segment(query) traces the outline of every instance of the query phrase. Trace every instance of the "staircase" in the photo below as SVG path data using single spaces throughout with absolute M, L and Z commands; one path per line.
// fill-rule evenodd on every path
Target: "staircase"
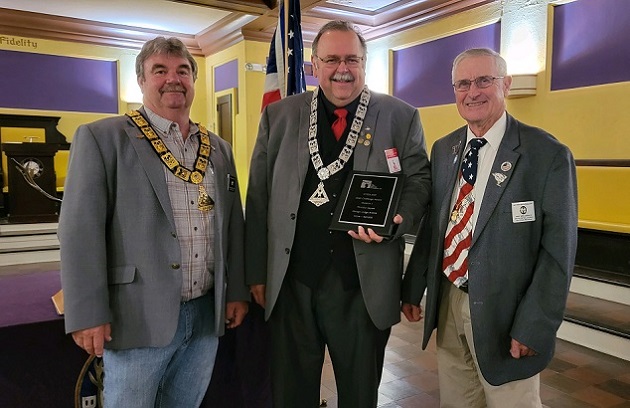
M 0 224 L 0 266 L 22 265 L 27 264 L 51 262 L 57 262 L 60 260 L 59 249 L 59 242 L 57 238 L 57 223 L 39 223 L 35 224 Z

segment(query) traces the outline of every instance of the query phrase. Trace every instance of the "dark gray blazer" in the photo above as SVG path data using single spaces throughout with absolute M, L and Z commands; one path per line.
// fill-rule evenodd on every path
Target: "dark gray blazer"
M 105 347 L 116 349 L 165 346 L 171 341 L 176 330 L 180 306 L 182 280 L 180 247 L 177 236 L 162 162 L 131 120 L 124 115 L 80 126 L 73 138 L 58 231 L 61 248 L 61 272 L 65 303 L 65 321 L 67 333 L 111 322 L 113 339 Z M 211 161 L 215 171 L 215 284 L 215 325 L 217 336 L 224 332 L 225 301 L 249 300 L 249 292 L 244 283 L 244 265 L 243 261 L 244 225 L 242 207 L 238 188 L 228 188 L 228 175 L 236 176 L 231 147 L 217 136 L 211 133 Z
M 246 204 L 246 271 L 248 284 L 266 284 L 266 319 L 271 314 L 287 270 L 296 227 L 296 221 L 303 184 L 311 162 L 307 142 L 312 92 L 305 92 L 268 105 L 263 112 L 250 166 L 250 175 Z M 397 147 L 402 169 L 406 179 L 398 211 L 405 220 L 398 228 L 394 239 L 378 244 L 353 240 L 361 288 L 368 311 L 375 325 L 380 329 L 385 329 L 400 321 L 400 303 L 404 243 L 401 234 L 413 232 L 412 227 L 423 216 L 430 195 L 430 180 L 428 159 L 418 111 L 409 105 L 390 96 L 373 93 L 360 135 L 372 133 L 372 143 L 368 146 L 358 143 L 354 152 L 354 170 L 389 172 L 384 150 Z
M 507 128 L 492 168 L 478 217 L 469 256 L 469 298 L 476 354 L 481 371 L 488 382 L 495 385 L 530 377 L 543 370 L 554 355 L 556 333 L 562 321 L 574 264 L 577 239 L 577 202 L 575 165 L 569 149 L 543 130 L 525 125 L 508 115 Z M 418 305 L 427 288 L 423 349 L 437 325 L 440 286 L 442 275 L 443 242 L 450 214 L 450 200 L 458 174 L 459 165 L 466 142 L 466 126 L 436 141 L 431 154 L 433 197 L 428 219 L 424 222 L 416 242 L 406 271 L 404 301 Z M 514 223 L 512 219 L 512 202 L 534 201 L 535 221 Z M 509 354 L 511 337 L 535 350 L 537 356 L 514 359 Z M 502 173 L 507 177 L 502 183 L 497 182 L 491 173 Z M 512 168 L 506 171 L 500 169 L 503 162 L 511 162 Z

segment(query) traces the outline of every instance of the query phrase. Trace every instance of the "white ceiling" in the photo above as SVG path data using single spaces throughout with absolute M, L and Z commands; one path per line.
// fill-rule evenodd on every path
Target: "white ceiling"
M 388 6 L 395 3 L 400 0 L 327 0 L 327 3 L 341 5 L 368 11 L 375 11 Z
M 167 31 L 171 32 L 194 35 L 199 33 L 231 13 L 229 12 L 206 7 L 177 3 L 165 0 L 0 0 L 0 8 L 4 8 L 100 22 Z

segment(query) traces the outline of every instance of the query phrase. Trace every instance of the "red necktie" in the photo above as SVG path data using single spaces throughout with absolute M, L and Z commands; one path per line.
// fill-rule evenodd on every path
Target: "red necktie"
M 335 137 L 338 141 L 344 133 L 347 123 L 346 118 L 348 111 L 344 108 L 339 108 L 334 110 L 334 114 L 338 117 L 332 125 L 332 129 Z
M 459 182 L 459 189 L 456 203 L 450 216 L 444 243 L 443 262 L 443 270 L 449 280 L 458 287 L 467 282 L 468 278 L 468 254 L 472 239 L 472 217 L 474 206 L 474 197 L 472 193 L 476 178 L 478 162 L 478 151 L 487 141 L 482 138 L 475 138 L 470 143 L 470 149 L 462 161 Z

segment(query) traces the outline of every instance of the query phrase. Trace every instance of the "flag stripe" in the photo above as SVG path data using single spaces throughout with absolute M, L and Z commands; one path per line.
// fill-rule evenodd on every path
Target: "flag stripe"
M 300 0 L 288 0 L 288 24 L 285 24 L 284 2 L 279 8 L 278 22 L 271 42 L 267 65 L 267 74 L 265 80 L 264 92 L 261 110 L 271 103 L 287 96 L 306 91 L 306 85 L 304 71 L 303 46 L 301 26 Z M 286 43 L 287 54 L 285 57 L 285 37 Z M 286 64 L 286 77 L 285 74 L 285 62 Z

